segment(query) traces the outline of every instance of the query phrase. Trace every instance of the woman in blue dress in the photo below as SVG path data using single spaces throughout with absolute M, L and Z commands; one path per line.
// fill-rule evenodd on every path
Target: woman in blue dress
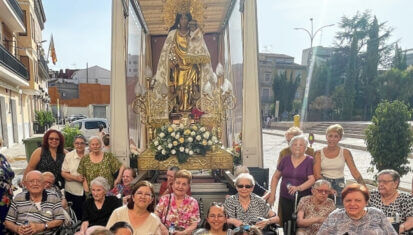
M 14 177 L 14 173 L 12 170 L 10 165 L 7 160 L 5 156 L 0 153 L 0 197 L 1 195 L 0 204 L 0 234 L 5 234 L 5 228 L 3 224 L 6 216 L 13 196 L 12 185 L 12 180 Z M 3 141 L 0 136 L 0 148 L 2 145 Z

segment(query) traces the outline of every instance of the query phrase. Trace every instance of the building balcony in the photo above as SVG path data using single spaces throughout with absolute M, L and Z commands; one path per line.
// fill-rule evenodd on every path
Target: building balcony
M 9 52 L 1 45 L 0 46 L 0 76 L 11 82 L 20 86 L 28 86 L 29 76 L 28 77 L 28 72 L 24 65 L 14 56 Z
M 24 19 L 23 12 L 20 7 L 17 1 L 18 0 L 0 0 L 0 17 L 11 31 L 16 32 L 25 32 L 26 30 L 24 23 Z
M 45 79 L 48 80 L 49 76 L 49 72 L 48 74 L 49 69 L 47 63 L 47 62 L 41 53 L 38 59 L 39 72 L 41 76 L 40 77 Z

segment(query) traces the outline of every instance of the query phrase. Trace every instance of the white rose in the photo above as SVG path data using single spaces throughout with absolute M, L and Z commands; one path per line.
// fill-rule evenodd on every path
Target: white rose
M 193 155 L 194 153 L 191 149 L 189 152 L 189 155 Z
M 175 134 L 175 139 L 179 139 L 180 137 L 179 132 L 176 136 Z
M 180 152 L 184 152 L 185 148 L 183 147 L 181 147 L 179 148 Z
M 175 137 L 176 133 L 174 132 L 172 132 L 171 135 L 173 137 Z
M 185 153 L 189 153 L 189 149 L 187 148 L 185 148 Z
M 168 146 L 168 148 L 172 148 L 173 145 L 171 144 L 173 143 L 169 143 Z
M 195 136 L 196 135 L 195 131 L 192 131 L 191 134 L 191 136 Z
M 174 130 L 175 129 L 177 128 L 176 124 L 172 124 L 171 126 Z
M 158 146 L 159 144 L 159 142 L 158 141 L 154 141 L 154 146 Z
M 171 152 L 171 154 L 174 154 L 172 155 L 176 154 L 176 150 L 172 149 Z
M 208 145 L 212 145 L 213 143 L 210 139 L 207 143 Z
M 200 141 L 201 140 L 201 136 L 199 135 L 197 135 L 196 138 L 196 140 Z
M 201 127 L 200 130 L 202 132 L 204 132 L 206 130 L 205 127 Z
M 159 135 L 161 138 L 165 137 L 165 135 L 162 131 Z
M 157 149 L 160 150 L 162 150 L 163 149 L 161 145 L 159 145 Z
M 164 156 L 166 154 L 166 150 L 162 150 L 161 152 Z
M 204 133 L 203 136 L 205 139 L 208 139 L 210 135 L 210 133 L 208 131 Z
M 190 136 L 187 140 L 189 141 L 187 142 L 191 142 L 189 143 L 193 142 L 193 138 L 191 137 Z
M 180 129 L 184 129 L 184 125 L 181 123 L 179 126 Z
M 218 137 L 214 136 L 213 135 L 212 140 L 215 144 L 217 142 L 217 138 Z

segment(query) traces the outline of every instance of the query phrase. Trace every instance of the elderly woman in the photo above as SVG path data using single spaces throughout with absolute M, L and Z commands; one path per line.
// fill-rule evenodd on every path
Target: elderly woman
M 106 226 L 107 228 L 111 228 L 116 222 L 122 221 L 126 222 L 132 226 L 135 235 L 144 234 L 161 234 L 161 229 L 164 229 L 164 233 L 167 233 L 166 227 L 162 226 L 159 217 L 154 214 L 155 200 L 155 195 L 153 187 L 151 183 L 147 181 L 141 181 L 133 187 L 132 196 L 129 200 L 127 206 L 124 206 L 117 209 L 112 213 Z
M 305 154 L 308 142 L 304 135 L 300 135 L 292 138 L 290 142 L 290 147 L 292 154 L 283 158 L 272 177 L 271 184 L 271 192 L 268 200 L 271 206 L 274 203 L 275 199 L 277 184 L 282 176 L 282 179 L 280 189 L 280 196 L 279 205 L 282 211 L 281 222 L 284 223 L 292 219 L 292 214 L 294 211 L 295 193 L 297 192 L 299 197 L 305 196 L 311 194 L 311 190 L 310 189 L 314 182 L 313 167 L 313 158 Z
M 102 152 L 102 143 L 100 138 L 96 136 L 92 136 L 89 140 L 89 149 L 90 153 L 86 155 L 80 160 L 77 172 L 84 177 L 83 186 L 85 192 L 89 192 L 90 185 L 90 181 L 95 178 L 99 176 L 106 178 L 111 188 L 121 182 L 121 178 L 123 174 L 124 166 L 119 162 L 117 158 L 110 153 L 106 153 Z M 117 178 L 115 180 L 114 175 L 118 172 Z
M 300 228 L 298 229 L 297 234 L 306 235 L 304 234 L 312 235 L 317 233 L 321 225 L 330 213 L 336 208 L 333 200 L 327 197 L 331 190 L 331 184 L 325 180 L 321 179 L 316 181 L 312 188 L 312 195 L 306 196 L 301 199 L 298 206 L 297 223 Z
M 165 195 L 160 198 L 159 202 L 156 207 L 155 212 L 161 220 L 161 221 L 168 229 L 172 225 L 174 226 L 176 231 L 175 235 L 190 234 L 197 226 L 200 220 L 200 216 L 198 203 L 196 199 L 187 195 L 190 185 L 192 178 L 192 173 L 186 170 L 179 170 L 175 175 L 172 187 L 173 187 L 173 192 Z
M 82 221 L 80 233 L 83 234 L 86 232 L 87 228 L 95 225 L 106 226 L 107 223 L 110 216 L 115 209 L 122 206 L 122 202 L 117 197 L 113 196 L 105 196 L 110 187 L 107 181 L 104 177 L 98 177 L 91 181 L 92 197 L 93 198 L 89 198 L 84 202 L 83 207 Z
M 341 191 L 344 187 L 345 183 L 344 176 L 344 167 L 346 163 L 352 175 L 357 182 L 361 184 L 365 184 L 363 179 L 356 167 L 351 153 L 348 149 L 341 148 L 338 144 L 342 137 L 344 133 L 343 127 L 339 124 L 335 124 L 328 127 L 326 131 L 327 146 L 320 150 L 316 152 L 314 163 L 314 174 L 316 179 L 324 178 L 332 183 L 333 192 L 337 197 L 337 205 L 342 206 Z
M 194 235 L 231 235 L 232 233 L 231 229 L 228 229 L 227 219 L 227 215 L 225 211 L 225 209 L 222 203 L 219 203 L 213 202 L 210 206 L 207 213 L 207 217 L 206 221 L 205 228 L 199 230 L 194 233 Z
M 64 188 L 64 180 L 61 174 L 61 170 L 64 159 L 67 152 L 64 148 L 64 138 L 62 134 L 57 130 L 51 129 L 44 134 L 43 139 L 42 146 L 38 148 L 33 152 L 31 156 L 27 167 L 24 172 L 24 176 L 29 172 L 33 170 L 37 170 L 41 172 L 46 172 L 48 171 L 53 173 L 55 177 L 55 183 L 60 189 Z
M 68 201 L 72 202 L 72 208 L 75 213 L 77 218 L 82 218 L 82 206 L 85 199 L 83 184 L 84 178 L 77 171 L 80 161 L 85 155 L 86 140 L 83 135 L 77 135 L 74 140 L 74 150 L 66 154 L 65 158 L 62 165 L 62 170 L 61 174 L 65 180 L 65 196 Z
M 252 193 L 255 185 L 255 181 L 252 175 L 245 173 L 240 173 L 235 180 L 235 185 L 237 189 L 238 193 L 235 195 L 229 197 L 225 200 L 224 207 L 227 212 L 229 217 L 227 221 L 231 224 L 237 227 L 247 224 L 255 224 L 258 228 L 262 229 L 268 225 L 279 222 L 279 219 L 267 204 L 264 199 Z
M 378 185 L 378 190 L 372 191 L 370 196 L 369 203 L 370 206 L 375 207 L 383 211 L 387 217 L 390 222 L 395 223 L 400 223 L 399 228 L 399 234 L 409 230 L 413 228 L 413 197 L 407 193 L 399 192 L 397 190 L 400 183 L 400 177 L 399 173 L 395 171 L 390 169 L 386 169 L 379 172 L 377 177 Z M 400 221 L 396 220 L 400 219 Z
M 287 143 L 288 145 L 294 136 L 303 135 L 303 133 L 301 129 L 297 127 L 291 127 L 285 132 L 285 136 Z M 279 156 L 277 162 L 277 166 L 279 165 L 282 159 L 286 156 L 287 156 L 291 155 L 291 151 L 289 146 L 287 147 L 286 147 L 280 151 Z M 307 147 L 305 154 L 309 155 L 313 157 L 314 157 L 314 149 L 310 147 Z
M 337 209 L 329 215 L 320 228 L 318 233 L 319 235 L 340 234 L 387 234 L 385 235 L 397 234 L 396 232 L 381 210 L 373 207 L 366 207 L 369 199 L 369 193 L 366 186 L 355 183 L 345 187 L 342 192 L 342 195 L 344 208 Z
M 131 186 L 132 181 L 136 178 L 136 171 L 129 167 L 124 169 L 122 176 L 122 180 L 120 184 L 116 184 L 114 188 L 110 190 L 109 195 L 121 196 L 126 204 L 127 201 L 130 197 L 132 193 L 132 184 Z
M 0 204 L 0 234 L 5 234 L 6 232 L 4 226 L 4 222 L 9 209 L 10 204 L 13 197 L 12 183 L 12 179 L 13 179 L 15 175 L 11 167 L 11 166 L 4 155 L 0 153 L 0 195 L 1 199 Z M 1 137 L 0 138 L 0 148 L 2 147 L 3 141 Z

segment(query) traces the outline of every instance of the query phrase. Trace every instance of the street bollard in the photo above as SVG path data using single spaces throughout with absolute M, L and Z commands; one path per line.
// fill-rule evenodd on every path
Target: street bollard
M 296 114 L 298 115 L 294 115 L 294 126 L 296 127 L 300 127 L 300 115 Z

